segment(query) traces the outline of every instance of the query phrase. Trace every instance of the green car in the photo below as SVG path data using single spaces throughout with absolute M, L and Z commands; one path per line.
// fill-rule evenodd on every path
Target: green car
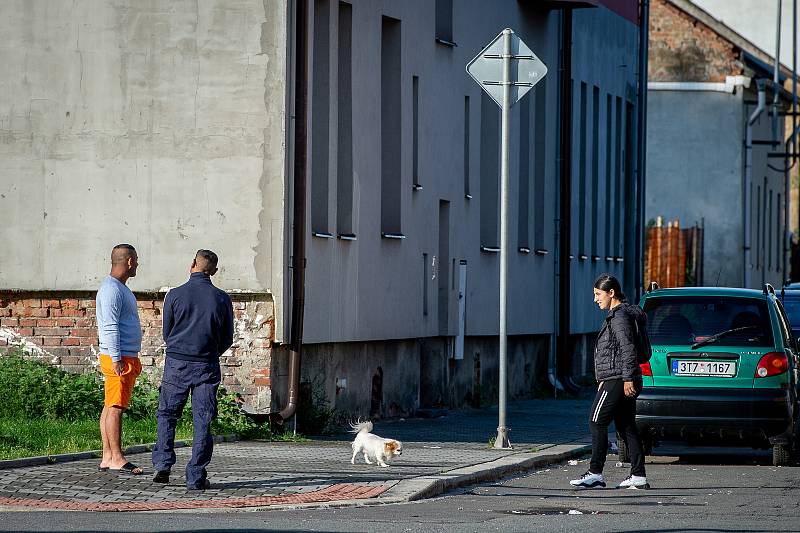
M 660 289 L 654 282 L 639 303 L 648 316 L 648 332 L 652 347 L 652 359 L 642 365 L 644 388 L 637 400 L 637 424 L 647 454 L 662 441 L 679 441 L 690 445 L 747 446 L 759 449 L 772 448 L 775 466 L 789 464 L 794 443 L 799 410 L 797 404 L 800 361 L 797 346 L 782 305 L 771 286 L 766 284 L 763 291 L 732 288 L 678 288 Z M 628 451 L 620 446 L 620 458 L 625 461 Z

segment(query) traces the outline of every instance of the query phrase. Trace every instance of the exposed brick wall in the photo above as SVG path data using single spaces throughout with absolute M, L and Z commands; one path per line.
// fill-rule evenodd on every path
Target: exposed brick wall
M 648 77 L 650 81 L 695 82 L 724 82 L 726 77 L 742 74 L 743 68 L 734 45 L 723 38 L 706 26 L 664 0 L 652 0 L 650 11 L 649 59 Z
M 95 314 L 94 294 L 89 292 L 7 292 L 0 292 L 0 352 L 16 347 L 22 348 L 27 357 L 36 358 L 74 373 L 98 371 L 98 341 Z M 223 384 L 227 389 L 242 394 L 248 407 L 255 412 L 269 412 L 271 397 L 270 369 L 272 362 L 272 346 L 274 338 L 274 305 L 269 295 L 232 294 L 235 320 L 234 344 L 220 359 L 223 375 Z M 164 347 L 161 325 L 161 316 L 164 293 L 136 293 L 143 336 L 140 357 L 144 371 L 156 382 L 160 381 L 164 363 Z

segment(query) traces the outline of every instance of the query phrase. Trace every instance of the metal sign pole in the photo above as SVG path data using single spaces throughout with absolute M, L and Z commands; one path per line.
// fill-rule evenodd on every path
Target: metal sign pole
M 499 314 L 500 318 L 499 361 L 499 412 L 497 434 L 494 447 L 500 449 L 511 448 L 508 436 L 508 429 L 506 425 L 507 393 L 507 288 L 508 266 L 508 199 L 509 177 L 509 131 L 511 100 L 511 41 L 512 31 L 508 28 L 503 31 L 503 94 L 501 112 L 501 179 L 500 276 L 500 292 L 499 296 L 500 308 Z
M 467 66 L 467 72 L 501 108 L 501 158 L 500 181 L 501 197 L 500 248 L 499 333 L 499 410 L 497 434 L 494 445 L 495 449 L 507 449 L 512 448 L 508 437 L 509 429 L 506 421 L 507 413 L 508 380 L 507 371 L 507 310 L 509 227 L 508 220 L 509 198 L 509 166 L 510 108 L 546 75 L 547 68 L 526 45 L 511 29 L 506 28 L 491 41 Z

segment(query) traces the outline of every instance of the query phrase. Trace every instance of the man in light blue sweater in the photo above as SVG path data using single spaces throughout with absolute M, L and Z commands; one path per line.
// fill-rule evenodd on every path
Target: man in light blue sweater
M 125 459 L 121 446 L 122 414 L 128 406 L 136 379 L 142 371 L 138 355 L 141 348 L 142 335 L 136 299 L 132 292 L 126 285 L 128 279 L 135 276 L 138 264 L 138 257 L 135 248 L 128 244 L 119 244 L 113 248 L 111 256 L 112 267 L 110 274 L 103 281 L 96 295 L 96 319 L 98 330 L 101 369 L 105 379 L 105 399 L 100 421 L 100 428 L 103 445 L 103 456 L 99 468 L 102 472 L 108 470 L 135 475 L 143 474 L 143 469 Z

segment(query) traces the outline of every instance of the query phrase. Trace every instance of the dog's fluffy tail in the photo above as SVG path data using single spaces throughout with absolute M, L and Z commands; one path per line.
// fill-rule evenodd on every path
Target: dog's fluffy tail
M 372 431 L 373 425 L 371 421 L 363 421 L 363 422 L 359 420 L 358 422 L 354 424 L 351 421 L 350 426 L 351 428 L 350 433 L 359 433 L 363 432 L 368 433 Z

